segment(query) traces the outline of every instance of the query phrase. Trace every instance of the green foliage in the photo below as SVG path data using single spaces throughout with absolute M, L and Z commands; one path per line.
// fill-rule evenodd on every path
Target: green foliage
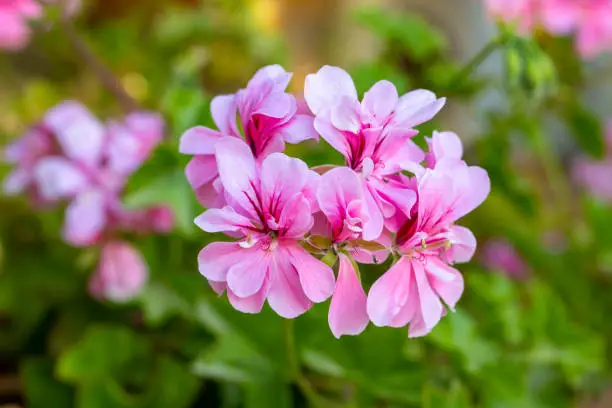
M 170 205 L 176 216 L 176 229 L 167 236 L 132 237 L 149 264 L 150 280 L 140 295 L 128 305 L 94 301 L 87 293 L 87 282 L 99 260 L 99 248 L 74 249 L 60 241 L 63 212 L 26 207 L 24 198 L 0 198 L 0 381 L 19 375 L 24 405 L 31 407 L 123 408 L 208 407 L 238 408 L 375 407 L 402 408 L 567 408 L 610 387 L 612 331 L 609 317 L 612 310 L 612 205 L 578 189 L 569 175 L 575 156 L 586 154 L 597 160 L 607 156 L 602 119 L 593 114 L 589 101 L 582 98 L 588 70 L 570 50 L 571 39 L 517 37 L 511 27 L 503 27 L 484 56 L 501 55 L 504 69 L 485 78 L 477 69 L 480 57 L 466 67 L 449 57 L 451 39 L 420 14 L 358 8 L 351 18 L 379 40 L 376 57 L 347 67 L 360 94 L 381 78 L 392 81 L 401 93 L 424 87 L 449 98 L 448 107 L 436 120 L 418 127 L 426 137 L 435 129 L 453 129 L 456 112 L 475 120 L 474 143 L 465 141 L 465 159 L 488 170 L 493 190 L 484 204 L 459 223 L 472 229 L 480 244 L 499 236 L 512 243 L 528 265 L 529 275 L 520 281 L 483 267 L 479 251 L 470 264 L 456 265 L 465 278 L 465 292 L 455 311 L 450 311 L 425 338 L 408 339 L 407 329 L 369 326 L 362 335 L 334 339 L 327 325 L 328 302 L 315 305 L 308 313 L 288 322 L 265 306 L 260 315 L 239 314 L 224 296 L 216 297 L 198 271 L 197 252 L 216 237 L 197 231 L 192 221 L 202 210 L 183 174 L 189 157 L 178 152 L 180 136 L 192 126 L 214 126 L 209 108 L 213 95 L 234 92 L 263 64 L 299 60 L 297 53 L 274 16 L 285 14 L 267 2 L 237 0 L 214 2 L 156 0 L 86 4 L 75 22 L 78 31 L 141 107 L 161 112 L 168 124 L 166 139 L 129 181 L 122 202 L 130 210 L 159 204 Z M 66 42 L 59 24 L 59 9 L 53 8 L 29 48 L 19 53 L 0 55 L 0 72 L 3 76 L 0 99 L 0 140 L 9 142 L 42 116 L 49 107 L 66 98 L 79 99 L 102 117 L 122 115 L 120 106 Z M 286 154 L 303 158 L 311 167 L 343 163 L 344 158 L 322 140 L 286 146 Z M 558 147 L 548 122 L 560 122 L 570 131 L 577 148 Z M 369 284 L 378 278 L 379 268 L 360 267 L 362 281 Z M 498 107 L 479 97 L 493 94 L 503 101 Z M 337 259 L 331 250 L 323 260 L 333 266 Z M 474 110 L 456 111 L 460 102 Z M 0 175 L 4 176 L 10 167 L 2 165 Z M 552 245 L 546 237 L 558 236 Z

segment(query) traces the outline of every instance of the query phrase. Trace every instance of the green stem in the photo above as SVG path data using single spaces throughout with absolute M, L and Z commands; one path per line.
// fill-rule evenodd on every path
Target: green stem
M 302 373 L 296 347 L 294 329 L 294 323 L 293 319 L 285 319 L 284 332 L 286 353 L 289 366 L 290 377 L 313 407 L 320 408 L 326 407 L 327 405 L 321 396 L 319 396 L 309 381 Z
M 472 72 L 484 62 L 498 47 L 502 46 L 505 42 L 502 37 L 497 37 L 488 43 L 453 77 L 449 84 L 452 88 L 456 89 L 470 76 Z

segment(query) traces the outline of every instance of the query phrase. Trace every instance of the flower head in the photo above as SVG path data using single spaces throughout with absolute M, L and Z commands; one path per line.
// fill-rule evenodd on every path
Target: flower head
M 228 205 L 219 209 L 210 209 L 196 219 L 196 224 L 208 232 L 223 232 L 239 237 L 239 241 L 231 243 L 219 242 L 208 245 L 199 254 L 200 272 L 211 281 L 225 284 L 230 302 L 236 309 L 251 313 L 259 312 L 266 298 L 272 308 L 281 316 L 290 318 L 298 316 L 309 308 L 313 302 L 320 302 L 328 298 L 333 291 L 334 277 L 331 269 L 304 250 L 298 243 L 310 230 L 313 224 L 313 213 L 317 208 L 315 194 L 320 176 L 308 169 L 305 163 L 278 153 L 274 153 L 265 158 L 259 167 L 248 145 L 235 138 L 227 137 L 216 143 L 215 148 L 220 181 L 226 193 Z
M 271 65 L 258 70 L 246 87 L 235 94 L 216 96 L 211 103 L 211 110 L 214 122 L 218 130 L 202 127 L 196 127 L 187 131 L 181 138 L 180 151 L 194 156 L 186 168 L 186 175 L 201 203 L 210 208 L 220 207 L 225 203 L 214 155 L 216 141 L 228 136 L 243 140 L 247 144 L 256 160 L 261 161 L 273 152 L 283 152 L 285 142 L 297 143 L 317 136 L 312 125 L 313 119 L 310 115 L 298 113 L 298 107 L 295 97 L 285 92 L 292 75 L 278 65 Z

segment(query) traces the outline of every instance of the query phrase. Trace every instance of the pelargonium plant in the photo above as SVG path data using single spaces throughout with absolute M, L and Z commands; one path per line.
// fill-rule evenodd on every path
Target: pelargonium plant
M 331 298 L 328 323 L 335 337 L 360 334 L 368 325 L 400 327 L 409 325 L 409 337 L 427 335 L 446 313 L 446 306 L 452 310 L 463 293 L 464 279 L 453 264 L 470 261 L 477 243 L 473 233 L 455 222 L 481 204 L 489 194 L 490 184 L 486 170 L 465 164 L 461 140 L 453 132 L 435 132 L 427 139 L 427 153 L 412 140 L 418 133 L 415 127 L 432 119 L 446 102 L 428 90 L 416 90 L 400 96 L 390 81 L 377 81 L 360 101 L 350 75 L 338 67 L 325 66 L 306 77 L 303 96 L 311 114 L 298 113 L 296 98 L 285 91 L 292 75 L 276 64 L 259 70 L 245 88 L 232 95 L 217 96 L 210 105 L 217 130 L 197 126 L 182 135 L 180 152 L 194 156 L 185 172 L 200 201 L 209 208 L 194 221 L 204 232 L 225 232 L 233 241 L 210 243 L 198 255 L 199 270 L 218 294 L 226 293 L 233 308 L 246 313 L 260 312 L 266 300 L 271 308 L 282 317 L 295 319 L 314 304 Z M 285 143 L 295 143 L 320 137 L 345 157 L 345 166 L 326 165 L 310 169 L 304 161 L 283 154 Z M 392 256 L 392 267 L 383 272 L 365 294 L 358 264 L 380 264 Z
M 65 242 L 77 247 L 98 247 L 102 250 L 100 263 L 90 282 L 90 291 L 94 297 L 124 302 L 139 293 L 147 279 L 147 265 L 140 253 L 123 238 L 126 233 L 168 232 L 173 226 L 174 218 L 172 211 L 167 206 L 157 206 L 140 210 L 126 209 L 121 202 L 122 192 L 129 177 L 148 157 L 163 137 L 164 123 L 159 114 L 143 111 L 133 112 L 120 121 L 101 122 L 80 103 L 67 101 L 49 110 L 40 122 L 32 127 L 18 140 L 5 149 L 4 159 L 16 167 L 4 180 L 3 189 L 5 194 L 13 195 L 25 192 L 34 205 L 48 208 L 60 203 L 68 203 L 62 235 Z

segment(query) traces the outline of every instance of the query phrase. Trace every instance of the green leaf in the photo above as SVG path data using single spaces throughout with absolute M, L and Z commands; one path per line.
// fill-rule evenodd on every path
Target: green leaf
M 575 140 L 585 152 L 595 158 L 603 158 L 605 151 L 604 131 L 600 122 L 596 116 L 576 99 L 572 99 L 565 108 L 564 115 L 566 121 L 573 134 Z
M 127 368 L 130 361 L 146 352 L 146 343 L 140 342 L 134 333 L 127 328 L 119 326 L 112 326 L 96 325 L 89 328 L 82 339 L 71 348 L 66 351 L 60 356 L 57 367 L 57 373 L 60 378 L 66 381 L 79 384 L 106 378 L 113 378 Z
M 148 408 L 164 408 L 168 407 L 181 408 L 190 406 L 199 389 L 200 383 L 199 379 L 191 373 L 188 367 L 171 358 L 163 355 L 158 361 L 156 365 L 153 379 L 150 385 L 148 393 L 144 397 L 142 406 Z
M 55 406 L 67 407 L 73 406 L 74 392 L 69 386 L 56 380 L 53 375 L 53 362 L 44 358 L 31 358 L 24 360 L 21 364 L 21 377 L 25 391 L 25 396 L 28 406 L 32 408 L 47 408 L 51 400 Z
M 280 379 L 273 378 L 265 380 L 248 383 L 245 387 L 245 408 L 289 408 L 293 407 L 291 389 Z
M 113 379 L 108 378 L 106 379 L 100 379 L 86 383 L 80 386 L 77 393 L 77 397 L 76 408 L 140 408 L 140 406 L 135 398 L 131 396 Z
M 429 383 L 423 388 L 422 403 L 422 408 L 468 408 L 472 406 L 468 392 L 464 386 L 457 380 L 456 380 L 451 383 L 450 388 L 442 389 L 435 385 Z
M 398 43 L 417 61 L 422 61 L 434 55 L 443 51 L 447 45 L 446 39 L 443 34 L 418 15 L 404 13 L 402 14 L 386 12 L 376 8 L 366 7 L 357 10 L 355 16 L 357 21 L 369 28 L 376 34 L 384 39 L 394 41 Z
M 442 348 L 449 351 L 455 352 L 460 356 L 466 371 L 473 373 L 480 371 L 483 367 L 499 358 L 499 351 L 496 345 L 481 337 L 477 330 L 477 324 L 472 317 L 459 308 L 455 313 L 451 313 L 441 321 L 427 338 Z

